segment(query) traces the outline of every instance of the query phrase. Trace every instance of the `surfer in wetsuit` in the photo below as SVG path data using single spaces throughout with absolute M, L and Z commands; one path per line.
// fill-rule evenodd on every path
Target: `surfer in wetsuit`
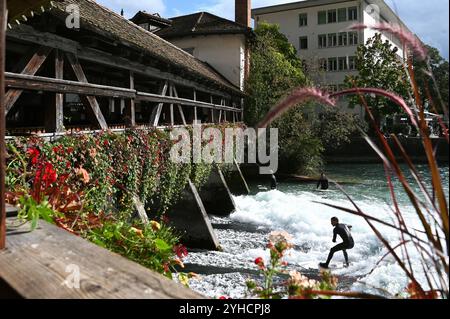
M 317 186 L 317 188 L 318 190 L 320 186 L 321 191 L 322 190 L 328 190 L 329 188 L 329 182 L 327 178 L 324 173 L 321 173 L 321 176 L 319 180 Z
M 276 190 L 278 186 L 277 180 L 274 174 L 272 174 L 271 177 L 271 188 L 272 190 Z
M 333 238 L 333 242 L 336 243 L 337 237 L 338 235 L 342 238 L 343 242 L 337 245 L 331 249 L 326 263 L 319 263 L 320 267 L 325 268 L 329 268 L 329 264 L 331 261 L 335 253 L 339 251 L 343 251 L 344 256 L 345 260 L 345 266 L 348 267 L 349 265 L 349 261 L 348 257 L 347 250 L 354 248 L 354 241 L 350 232 L 351 227 L 344 224 L 340 224 L 338 218 L 334 217 L 331 220 L 332 225 L 334 228 L 333 234 L 334 234 Z

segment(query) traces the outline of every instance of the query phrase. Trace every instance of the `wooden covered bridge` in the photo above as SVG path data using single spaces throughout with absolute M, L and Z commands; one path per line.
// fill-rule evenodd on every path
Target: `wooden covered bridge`
M 1 198 L 5 198 L 5 153 L 4 136 L 35 134 L 58 135 L 73 131 L 90 131 L 110 129 L 167 127 L 192 124 L 197 121 L 205 123 L 240 122 L 243 116 L 243 92 L 207 64 L 91 0 L 38 1 L 28 0 L 0 0 L 0 111 L 5 113 L 0 118 L 0 168 Z M 203 298 L 197 294 L 147 269 L 45 222 L 34 232 L 27 232 L 27 225 L 8 234 L 5 250 L 6 218 L 5 204 L 2 200 L 0 220 L 0 298 Z M 79 290 L 64 285 L 68 267 L 73 264 L 80 266 L 81 280 Z M 6 3 L 10 12 L 6 37 L 1 27 L 6 19 Z M 202 206 L 199 216 L 207 219 Z M 76 18 L 79 13 L 80 26 L 76 29 Z M 12 10 L 15 5 L 21 10 Z
M 7 90 L 5 106 L 7 135 L 18 135 L 26 133 L 52 133 L 74 130 L 90 130 L 114 128 L 187 125 L 197 121 L 204 123 L 237 122 L 242 120 L 242 91 L 207 64 L 91 0 L 66 0 L 52 3 L 52 8 L 34 16 L 19 24 L 11 20 L 6 36 L 6 62 L 5 85 Z M 79 12 L 80 22 L 79 29 L 74 21 Z

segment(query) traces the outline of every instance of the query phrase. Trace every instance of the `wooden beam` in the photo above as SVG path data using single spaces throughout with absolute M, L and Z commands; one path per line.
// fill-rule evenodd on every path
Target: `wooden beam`
M 181 104 L 177 104 L 180 115 L 182 119 L 183 125 L 187 125 L 187 124 L 184 114 Z M 174 97 L 178 98 L 178 94 L 175 86 L 173 84 L 173 89 Z
M 194 124 L 197 124 L 198 122 L 198 112 L 197 112 L 198 110 L 196 106 L 194 108 Z M 193 90 L 193 100 L 196 101 L 197 101 L 197 92 L 194 88 Z
M 132 99 L 127 100 L 126 107 L 126 112 L 125 112 L 127 120 L 127 126 L 132 127 L 136 126 L 135 113 L 135 102 L 134 98 L 130 98 Z M 135 87 L 134 80 L 134 74 L 133 72 L 129 72 L 129 88 L 134 91 L 134 85 Z
M 6 171 L 5 164 L 6 160 L 5 137 L 5 118 L 4 114 L 6 114 L 5 101 L 5 88 L 4 84 L 5 62 L 5 36 L 7 21 L 7 13 L 6 0 L 0 0 L 0 250 L 4 249 L 6 245 L 6 211 L 5 196 L 6 190 L 5 181 Z
M 212 108 L 211 111 L 211 123 L 214 123 L 215 121 L 215 117 L 214 119 L 215 115 L 214 112 L 214 108 Z M 210 102 L 213 106 L 214 103 L 214 100 L 212 94 L 210 97 Z
M 191 106 L 196 107 L 206 108 L 214 110 L 225 110 L 235 112 L 240 112 L 240 109 L 208 103 L 199 101 L 195 101 L 187 99 L 173 97 L 167 96 L 163 96 L 155 94 L 142 92 L 137 92 L 136 101 L 145 101 L 161 103 L 170 104 L 180 104 L 186 106 Z
M 66 94 L 72 93 L 70 94 L 88 95 L 104 97 L 125 98 L 132 98 L 136 97 L 136 91 L 124 88 L 112 87 L 87 83 L 55 79 L 44 77 L 34 76 L 30 76 L 6 72 L 6 79 L 5 84 L 6 88 L 12 88 L 36 91 L 52 92 Z
M 0 251 L 0 278 L 24 299 L 115 299 L 119 300 L 130 299 L 199 299 L 204 297 L 181 285 L 141 265 L 61 229 L 44 221 L 40 221 L 38 229 L 31 232 L 29 223 L 25 224 L 8 236 L 8 251 Z M 17 219 L 10 222 L 17 224 Z
M 33 56 L 26 66 L 21 72 L 21 74 L 28 75 L 35 75 L 45 61 L 52 50 L 52 48 L 41 46 Z M 6 93 L 5 102 L 5 115 L 7 115 L 12 108 L 23 92 L 23 90 L 10 90 Z
M 171 126 L 173 126 L 175 125 L 174 120 L 174 104 L 172 103 L 170 103 L 170 112 Z M 174 84 L 170 83 L 169 92 L 170 97 L 173 97 L 173 85 Z
M 230 98 L 232 89 L 223 87 L 216 83 L 213 85 L 221 89 L 213 88 L 199 82 L 187 79 L 172 73 L 161 71 L 156 68 L 122 58 L 106 52 L 82 46 L 77 42 L 54 34 L 38 31 L 31 27 L 26 25 L 22 25 L 7 31 L 7 37 L 22 42 L 30 42 L 35 44 L 44 45 L 62 50 L 71 53 L 76 54 L 79 59 L 97 63 L 123 70 L 133 71 L 135 73 L 162 80 L 169 80 L 175 84 L 191 88 L 195 88 L 206 93 Z M 242 94 L 236 90 L 235 94 Z
M 96 98 L 93 96 L 86 96 L 87 99 L 96 118 L 102 130 L 107 130 L 108 128 L 106 121 L 102 113 L 99 105 Z M 83 83 L 88 83 L 86 76 L 76 56 L 68 52 L 66 55 L 78 80 Z
M 154 119 L 152 120 L 151 118 L 150 123 L 153 123 L 153 126 L 156 127 L 158 126 L 162 110 L 164 103 L 160 102 L 162 103 L 159 103 L 156 109 L 156 113 Z M 166 80 L 161 90 L 161 96 L 166 96 L 167 94 L 168 89 L 169 85 L 168 81 Z
M 64 95 L 60 93 L 56 93 L 55 100 L 56 98 L 56 124 L 55 131 L 60 132 L 64 131 L 64 117 L 63 113 L 64 101 Z M 63 54 L 60 50 L 56 50 L 55 59 L 55 78 L 60 80 L 64 80 L 64 58 Z

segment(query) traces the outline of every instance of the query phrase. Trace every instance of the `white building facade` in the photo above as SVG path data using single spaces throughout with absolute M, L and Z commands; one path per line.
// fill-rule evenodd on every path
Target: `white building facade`
M 279 25 L 281 31 L 296 48 L 299 56 L 305 63 L 310 75 L 317 84 L 331 91 L 335 91 L 341 88 L 347 75 L 356 74 L 356 62 L 355 64 L 357 46 L 366 43 L 367 40 L 375 35 L 375 31 L 368 29 L 357 31 L 347 30 L 352 24 L 361 23 L 369 26 L 376 23 L 385 22 L 400 24 L 405 28 L 406 27 L 388 5 L 382 0 L 356 0 L 352 1 L 332 0 L 306 0 L 298 2 L 261 8 L 253 9 L 252 16 L 255 21 L 255 28 L 260 23 L 265 22 Z M 403 49 L 400 41 L 389 34 L 383 34 L 383 38 L 389 40 L 399 48 L 398 55 L 403 58 Z M 358 108 L 350 111 L 363 116 L 362 110 Z M 344 102 L 342 107 L 347 108 Z

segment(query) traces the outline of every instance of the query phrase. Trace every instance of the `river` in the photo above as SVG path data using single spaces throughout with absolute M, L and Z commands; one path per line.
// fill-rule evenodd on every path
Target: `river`
M 246 280 L 259 276 L 253 261 L 260 256 L 268 259 L 269 255 L 266 248 L 269 232 L 276 230 L 285 230 L 294 236 L 294 247 L 285 259 L 289 264 L 289 269 L 294 269 L 312 277 L 317 276 L 317 265 L 326 259 L 329 250 L 333 245 L 330 218 L 336 216 L 344 223 L 354 226 L 352 231 L 356 244 L 349 254 L 351 264 L 349 268 L 341 267 L 344 260 L 341 253 L 336 254 L 332 264 L 339 268 L 333 271 L 340 279 L 339 289 L 380 293 L 377 288 L 382 288 L 386 293 L 395 294 L 402 292 L 409 283 L 402 271 L 392 258 L 387 258 L 371 274 L 370 272 L 387 251 L 363 219 L 325 206 L 320 203 L 328 203 L 353 208 L 344 194 L 333 186 L 330 191 L 324 192 L 314 191 L 315 185 L 303 184 L 281 183 L 276 191 L 261 191 L 261 185 L 252 184 L 252 195 L 235 197 L 237 211 L 227 218 L 212 217 L 213 226 L 223 249 L 223 252 L 201 251 L 191 251 L 185 261 L 188 270 L 201 274 L 201 280 L 191 280 L 190 286 L 193 290 L 213 298 L 225 296 L 235 299 L 246 298 Z M 346 191 L 365 213 L 387 221 L 392 221 L 391 201 L 383 167 L 375 164 L 354 165 L 330 165 L 326 171 L 329 178 L 341 182 Z M 419 222 L 409 201 L 404 192 L 400 191 L 399 183 L 395 182 L 399 204 L 408 225 L 419 228 Z M 394 230 L 384 227 L 380 227 L 383 236 L 394 245 L 400 242 L 398 233 Z M 446 193 L 448 196 L 449 172 L 448 167 L 442 167 L 441 172 Z M 418 165 L 419 171 L 429 186 L 431 183 L 426 165 Z M 412 255 L 413 263 L 416 268 L 420 267 L 419 256 Z

